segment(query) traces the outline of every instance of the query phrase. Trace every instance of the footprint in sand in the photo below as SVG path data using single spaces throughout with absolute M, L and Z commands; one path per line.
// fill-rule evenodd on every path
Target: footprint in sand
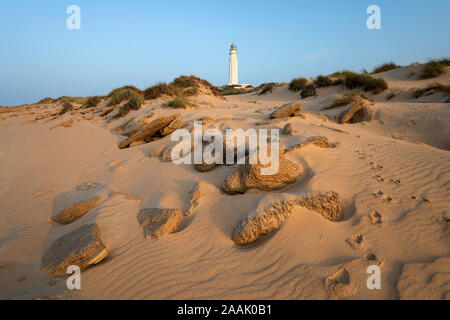
M 380 199 L 384 202 L 388 202 L 389 203 L 393 201 L 393 200 L 390 196 L 386 195 L 383 191 L 379 190 L 378 190 L 373 193 L 373 194 L 375 197 Z
M 373 162 L 369 162 L 368 165 L 371 166 L 371 169 L 378 170 L 382 170 L 383 168 L 384 167 Z
M 398 179 L 393 180 L 395 179 L 393 179 L 390 179 L 390 182 L 396 184 L 396 185 L 400 185 L 401 183 L 402 182 Z
M 355 234 L 346 240 L 346 241 L 350 246 L 353 249 L 358 250 L 362 248 L 364 238 L 362 234 Z
M 125 170 L 126 168 L 125 166 L 121 166 L 119 165 L 125 161 L 122 160 L 118 160 L 110 162 L 107 166 L 111 168 L 112 170 L 112 172 L 119 172 Z
M 372 175 L 372 179 L 373 179 L 379 182 L 384 182 L 384 178 L 383 178 L 379 175 L 377 174 L 378 175 L 373 174 L 375 175 Z
M 376 224 L 374 225 L 382 226 L 383 220 L 384 220 L 381 214 L 376 210 L 375 210 L 371 212 L 369 216 L 371 223 Z
M 367 253 L 363 256 L 364 260 L 371 262 L 376 261 L 378 260 L 377 256 L 373 253 L 369 253 L 371 252 Z
M 33 198 L 37 198 L 51 193 L 55 191 L 58 188 L 45 187 L 47 188 L 42 188 L 35 192 L 35 195 L 34 193 Z
M 4 262 L 0 262 L 0 269 L 8 270 L 12 269 L 12 265 L 9 263 L 5 261 Z
M 326 278 L 325 282 L 325 286 L 327 290 L 333 293 L 338 296 L 348 296 L 354 293 L 355 290 L 351 288 L 351 280 L 350 275 L 345 268 L 340 268 L 337 272 L 330 276 Z

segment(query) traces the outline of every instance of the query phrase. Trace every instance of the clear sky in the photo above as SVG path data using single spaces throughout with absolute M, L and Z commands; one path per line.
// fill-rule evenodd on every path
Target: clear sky
M 91 0 L 20 0 L 0 1 L 0 105 L 14 105 L 34 102 L 44 97 L 58 97 L 63 95 L 84 96 L 105 94 L 113 88 L 130 83 L 143 89 L 159 81 L 169 81 L 182 74 L 194 74 L 216 85 L 226 84 L 228 79 L 228 53 L 231 42 L 237 43 L 239 64 L 239 82 L 257 85 L 264 82 L 288 81 L 297 76 L 311 77 L 344 69 L 359 71 L 363 68 L 369 69 L 388 60 L 403 64 L 450 56 L 450 0 L 417 0 L 343 0 L 339 1 L 311 0 L 274 1 L 254 0 L 222 0 L 160 1 L 145 0 L 113 1 Z M 67 7 L 73 4 L 81 8 L 81 30 L 70 30 L 66 28 Z M 367 30 L 367 6 L 377 4 L 381 9 L 381 30 Z

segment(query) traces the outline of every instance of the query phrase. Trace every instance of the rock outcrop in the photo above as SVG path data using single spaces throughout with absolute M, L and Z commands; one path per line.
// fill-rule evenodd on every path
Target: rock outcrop
M 238 168 L 229 175 L 222 186 L 223 192 L 230 194 L 245 193 L 250 190 L 267 191 L 272 191 L 281 189 L 287 185 L 295 182 L 303 172 L 303 166 L 295 164 L 289 161 L 280 151 L 278 165 L 278 169 L 273 175 L 262 175 L 262 168 L 267 168 L 271 165 L 263 165 L 259 163 L 255 164 L 247 164 L 239 165 Z
M 339 118 L 339 122 L 343 124 L 344 123 L 356 123 L 364 121 L 368 121 L 372 119 L 372 112 L 369 107 L 366 106 L 364 101 L 360 101 L 362 102 L 357 102 L 353 103 L 349 109 L 341 114 Z
M 331 221 L 338 221 L 341 216 L 340 196 L 335 192 L 329 191 L 327 192 L 312 192 L 296 196 L 291 195 L 284 199 L 273 202 L 265 206 L 263 200 L 256 210 L 252 212 L 240 221 L 233 230 L 232 239 L 238 245 L 244 245 L 252 242 L 256 240 L 262 235 L 269 233 L 279 228 L 283 223 L 296 208 L 301 207 L 316 211 L 325 218 Z
M 284 149 L 284 153 L 286 153 L 295 150 L 299 150 L 307 146 L 308 145 L 312 144 L 322 148 L 331 148 L 332 146 L 329 142 L 327 138 L 322 136 L 315 136 L 307 139 L 295 145 L 288 147 Z
M 132 143 L 136 141 L 140 141 L 149 142 L 157 136 L 161 137 L 169 134 L 175 130 L 181 127 L 182 123 L 182 119 L 180 115 L 176 114 L 162 117 L 156 119 L 147 125 L 141 130 L 134 134 L 129 138 L 123 141 L 119 144 L 119 148 L 121 149 L 129 147 Z
M 294 103 L 289 103 L 284 105 L 280 107 L 276 110 L 270 115 L 270 119 L 284 118 L 289 117 L 293 117 L 298 115 L 301 114 L 302 110 L 302 104 L 299 102 L 292 102 Z
M 51 274 L 61 276 L 67 275 L 66 274 L 68 266 L 74 265 L 78 266 L 82 270 L 90 266 L 98 263 L 107 257 L 108 252 L 101 240 L 99 229 L 97 224 L 91 224 L 89 225 L 85 225 L 74 231 L 60 238 L 53 243 L 45 253 L 41 261 L 41 271 Z
M 172 233 L 177 229 L 181 221 L 182 215 L 180 209 L 170 209 L 150 208 L 142 209 L 138 214 L 137 218 L 139 225 L 143 227 L 143 231 L 145 239 L 158 239 L 163 235 Z
M 51 220 L 58 223 L 63 225 L 71 223 L 83 216 L 93 208 L 101 201 L 101 197 L 98 196 L 96 197 L 81 201 L 70 206 L 66 208 L 51 218 Z

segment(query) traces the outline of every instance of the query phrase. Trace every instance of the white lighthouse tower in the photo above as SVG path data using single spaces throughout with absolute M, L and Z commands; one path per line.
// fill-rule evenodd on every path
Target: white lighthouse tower
M 229 67 L 229 81 L 228 85 L 238 85 L 238 67 L 237 52 L 236 45 L 233 43 L 231 46 L 230 52 Z

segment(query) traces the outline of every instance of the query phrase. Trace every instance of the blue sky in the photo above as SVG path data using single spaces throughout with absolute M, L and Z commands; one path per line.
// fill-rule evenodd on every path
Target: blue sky
M 231 42 L 237 43 L 239 55 L 239 82 L 257 85 L 263 82 L 289 81 L 298 76 L 311 77 L 344 69 L 359 71 L 363 68 L 370 69 L 386 61 L 406 64 L 450 55 L 450 0 L 417 1 L 413 0 L 381 1 L 377 0 L 307 1 L 222 0 L 160 1 L 44 0 L 17 0 L 0 2 L 0 105 L 14 105 L 34 102 L 44 97 L 58 97 L 63 95 L 82 96 L 105 94 L 113 88 L 130 83 L 143 89 L 159 81 L 169 81 L 182 74 L 193 74 L 206 79 L 216 85 L 226 84 L 228 75 L 228 52 Z M 366 26 L 367 16 L 366 9 L 371 3 L 381 7 L 381 30 L 368 30 Z M 67 7 L 73 4 L 81 7 L 81 30 L 66 29 Z

